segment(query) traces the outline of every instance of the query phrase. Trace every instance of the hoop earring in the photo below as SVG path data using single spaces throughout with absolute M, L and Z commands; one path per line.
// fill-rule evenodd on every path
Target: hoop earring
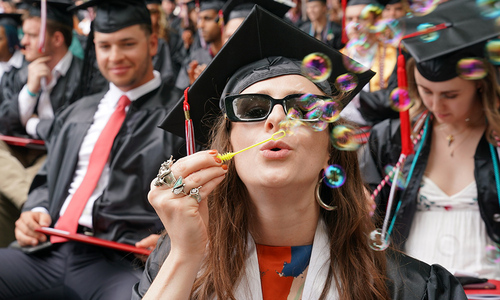
M 323 178 L 321 178 L 318 182 L 315 188 L 315 197 L 318 204 L 324 209 L 328 211 L 332 211 L 338 208 L 336 207 L 338 206 L 332 206 L 325 204 L 321 198 L 320 193 L 320 189 L 322 184 Z

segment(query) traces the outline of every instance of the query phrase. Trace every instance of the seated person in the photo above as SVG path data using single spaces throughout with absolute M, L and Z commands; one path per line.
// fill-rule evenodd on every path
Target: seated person
M 35 178 L 20 218 L 16 223 L 16 238 L 19 245 L 30 255 L 13 248 L 0 249 L 0 299 L 130 299 L 133 285 L 143 270 L 133 254 L 79 242 L 66 240 L 55 236 L 48 237 L 35 229 L 49 226 L 72 233 L 84 233 L 101 239 L 134 245 L 141 248 L 153 248 L 163 226 L 147 199 L 151 180 L 156 174 L 156 166 L 173 155 L 178 158 L 182 153 L 183 140 L 156 127 L 179 96 L 172 86 L 162 84 L 159 73 L 153 70 L 152 59 L 157 49 L 156 35 L 152 34 L 150 15 L 143 0 L 127 1 L 93 0 L 77 8 L 97 5 L 94 27 L 94 38 L 99 69 L 109 81 L 109 91 L 79 99 L 56 117 L 51 128 L 51 139 L 47 145 L 48 155 L 46 163 Z M 38 252 L 29 246 L 41 246 Z
M 370 71 L 360 74 L 360 85 L 350 94 L 342 94 L 332 98 L 332 84 L 338 76 L 346 73 L 341 53 L 257 7 L 249 16 L 187 93 L 197 139 L 202 143 L 210 139 L 209 149 L 163 165 L 152 184 L 149 199 L 163 222 L 167 233 L 149 258 L 142 279 L 134 289 L 135 299 L 214 299 L 411 299 L 467 299 L 456 278 L 438 265 L 431 266 L 396 252 L 373 251 L 366 238 L 374 228 L 369 215 L 355 151 L 339 151 L 330 141 L 330 131 L 345 121 L 330 118 L 332 110 L 307 118 L 306 102 L 319 107 L 348 102 L 374 74 Z M 334 62 L 329 80 L 312 82 L 301 71 L 301 61 L 311 51 L 322 52 Z M 162 128 L 184 135 L 182 99 L 162 123 Z M 224 164 L 218 154 L 244 149 L 277 134 L 282 137 L 242 152 Z M 313 95 L 306 101 L 299 100 L 304 94 Z M 294 117 L 287 116 L 289 109 Z
M 416 31 L 417 25 L 446 16 L 453 16 L 459 11 L 467 11 L 459 20 L 450 20 L 452 26 L 438 31 L 441 37 L 430 43 L 424 40 L 430 36 L 424 36 L 403 40 L 405 47 L 415 54 L 407 65 L 408 89 L 411 97 L 415 102 L 411 110 L 415 154 L 408 156 L 401 171 L 406 184 L 395 191 L 393 207 L 387 208 L 390 186 L 384 186 L 376 197 L 377 213 L 394 222 L 393 237 L 395 246 L 412 256 L 428 263 L 439 263 L 457 275 L 469 275 L 500 280 L 500 265 L 489 256 L 500 254 L 500 212 L 498 184 L 500 177 L 498 166 L 498 134 L 500 130 L 500 115 L 499 110 L 500 92 L 493 66 L 484 57 L 486 40 L 498 35 L 493 21 L 482 18 L 474 3 L 466 0 L 455 0 L 438 5 L 437 9 L 426 16 L 402 20 L 406 27 Z M 362 173 L 366 181 L 375 191 L 385 174 L 386 166 L 393 166 L 397 163 L 401 149 L 400 119 L 384 121 L 374 126 L 367 147 L 361 150 Z M 474 21 L 474 26 L 461 24 L 463 18 Z M 461 39 L 455 39 L 457 31 L 461 32 Z M 479 64 L 479 69 L 470 68 Z M 463 62 L 469 63 L 462 69 Z M 389 210 L 395 211 L 387 216 Z

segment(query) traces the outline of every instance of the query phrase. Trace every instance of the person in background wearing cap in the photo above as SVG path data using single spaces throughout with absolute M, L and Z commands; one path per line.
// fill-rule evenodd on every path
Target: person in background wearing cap
M 156 36 L 152 34 L 150 15 L 143 0 L 93 0 L 73 9 L 97 6 L 93 23 L 97 62 L 101 71 L 110 82 L 108 91 L 86 97 L 74 103 L 57 116 L 53 124 L 45 167 L 37 174 L 20 218 L 16 224 L 16 239 L 21 248 L 31 254 L 9 248 L 0 250 L 0 299 L 130 299 L 133 284 L 137 281 L 142 271 L 141 263 L 130 253 L 54 237 L 50 238 L 33 230 L 43 226 L 49 226 L 74 233 L 84 233 L 101 239 L 135 245 L 141 248 L 153 248 L 163 226 L 147 199 L 150 181 L 156 174 L 156 166 L 173 155 L 179 158 L 184 141 L 156 127 L 172 105 L 171 101 L 179 97 L 172 86 L 163 85 L 159 73 L 153 70 L 152 58 L 156 53 Z
M 308 0 L 306 4 L 306 11 L 309 21 L 300 27 L 301 30 L 336 49 L 340 49 L 343 47 L 341 39 L 342 31 L 342 27 L 336 23 L 328 20 L 328 8 L 326 4 L 326 0 Z
M 448 16 L 460 16 L 456 19 L 450 18 L 451 26 L 439 31 L 439 38 L 429 43 L 428 36 L 402 40 L 406 48 L 412 53 L 413 58 L 407 63 L 408 89 L 410 96 L 415 102 L 409 115 L 414 122 L 412 134 L 416 137 L 413 147 L 416 155 L 408 155 L 402 171 L 407 186 L 396 192 L 392 209 L 399 207 L 391 218 L 395 225 L 392 237 L 395 245 L 410 255 L 429 263 L 438 263 L 459 276 L 470 276 L 500 280 L 500 265 L 494 261 L 494 256 L 500 254 L 500 222 L 498 152 L 498 134 L 500 130 L 500 115 L 499 110 L 500 92 L 493 66 L 484 57 L 486 40 L 498 34 L 493 22 L 482 18 L 473 2 L 465 0 L 455 0 L 441 4 L 431 13 L 424 17 L 403 19 L 405 28 L 418 28 L 417 25 Z M 367 147 L 360 153 L 363 176 L 366 182 L 375 189 L 385 175 L 384 168 L 397 162 L 401 147 L 400 121 L 392 119 L 384 121 L 373 127 Z M 378 213 L 385 215 L 390 187 L 385 186 L 377 197 Z M 462 70 L 463 59 L 473 60 Z M 473 68 L 480 58 L 479 69 Z M 477 72 L 471 77 L 470 70 Z
M 317 107 L 332 101 L 347 102 L 374 74 L 370 71 L 359 74 L 360 84 L 352 93 L 330 99 L 335 78 L 347 71 L 342 60 L 349 60 L 332 48 L 256 6 L 241 26 L 190 89 L 162 123 L 161 128 L 184 135 L 183 102 L 189 100 L 196 139 L 202 144 L 210 140 L 208 149 L 165 164 L 152 184 L 149 199 L 160 217 L 167 232 L 148 259 L 142 279 L 134 288 L 134 299 L 344 299 L 466 299 L 463 289 L 454 277 L 438 265 L 430 266 L 399 253 L 372 250 L 367 239 L 373 225 L 369 218 L 364 187 L 361 180 L 355 152 L 339 150 L 332 146 L 329 135 L 334 126 L 345 123 L 340 119 L 318 128 L 318 119 L 309 119 L 300 99 L 304 94 L 313 95 L 310 103 Z M 311 51 L 319 51 L 332 60 L 331 76 L 327 80 L 312 82 L 301 71 L 301 61 Z M 333 163 L 341 164 L 345 170 L 345 183 L 337 188 L 328 187 L 323 178 L 323 170 Z M 288 133 L 280 139 L 272 140 L 239 154 L 224 165 L 218 154 L 243 149 L 281 133 L 280 129 Z M 295 110 L 294 119 L 287 119 L 287 109 Z M 278 40 L 280 33 L 288 38 Z
M 2 141 L 0 144 L 0 233 L 0 247 L 5 247 L 15 240 L 14 232 L 15 222 L 19 217 L 21 207 L 26 200 L 30 183 L 36 172 L 27 172 L 25 168 L 11 152 L 9 147 Z M 26 63 L 20 49 L 20 45 L 17 33 L 21 22 L 20 14 L 0 14 L 0 103 L 5 99 L 11 99 L 12 84 L 15 84 L 17 75 L 19 71 Z
M 198 14 L 198 19 L 197 26 L 200 31 L 201 36 L 208 46 L 202 47 L 190 52 L 189 58 L 185 60 L 180 70 L 175 86 L 182 90 L 191 85 L 222 47 L 223 46 L 221 25 L 217 22 L 219 12 L 225 2 L 214 0 L 205 0 L 200 2 L 200 6 Z
M 56 112 L 73 102 L 82 66 L 82 61 L 72 55 L 68 48 L 71 43 L 73 18 L 65 10 L 71 4 L 48 1 L 46 39 L 44 46 L 45 52 L 40 54 L 39 49 L 41 18 L 41 13 L 39 3 L 33 3 L 30 7 L 28 14 L 23 17 L 23 29 L 24 35 L 21 41 L 25 60 L 30 63 L 13 74 L 5 74 L 7 82 L 2 83 L 2 94 L 4 99 L 0 106 L 0 130 L 3 134 L 48 139 L 48 129 Z M 15 203 L 16 213 L 10 216 L 10 228 L 5 228 L 6 232 L 2 246 L 7 246 L 6 241 L 14 241 L 14 222 L 19 217 L 20 209 L 26 200 L 31 182 L 45 160 L 45 150 L 11 146 L 1 140 L 0 145 L 0 155 L 2 159 L 0 180 L 6 185 L 0 188 L 0 193 L 7 199 L 7 203 Z
M 24 35 L 21 41 L 25 58 L 30 63 L 24 73 L 20 75 L 18 79 L 23 85 L 21 90 L 15 91 L 15 98 L 8 101 L 0 107 L 0 117 L 6 125 L 1 127 L 2 133 L 9 135 L 27 135 L 32 138 L 47 139 L 47 132 L 55 113 L 76 100 L 75 95 L 82 68 L 82 60 L 74 56 L 68 49 L 72 42 L 73 16 L 65 10 L 73 3 L 69 1 L 53 1 L 47 1 L 47 25 L 44 36 L 40 34 L 41 22 L 41 10 L 40 1 L 35 1 L 30 7 L 29 14 L 23 18 L 23 29 Z M 41 40 L 45 37 L 44 44 L 40 47 Z

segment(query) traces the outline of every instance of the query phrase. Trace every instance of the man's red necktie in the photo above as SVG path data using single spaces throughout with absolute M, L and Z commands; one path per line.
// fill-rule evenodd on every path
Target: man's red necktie
M 71 233 L 76 233 L 78 226 L 78 221 L 84 209 L 98 182 L 111 151 L 114 140 L 125 118 L 126 114 L 125 108 L 132 102 L 124 94 L 119 100 L 118 104 L 116 109 L 105 126 L 98 139 L 90 156 L 87 171 L 82 182 L 76 191 L 64 213 L 56 223 L 54 228 L 70 232 Z M 51 243 L 67 242 L 67 239 L 55 236 L 51 236 Z

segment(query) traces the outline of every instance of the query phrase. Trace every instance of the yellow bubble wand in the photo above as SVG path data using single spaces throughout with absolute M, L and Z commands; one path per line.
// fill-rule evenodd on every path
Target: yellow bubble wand
M 255 147 L 259 145 L 263 144 L 272 140 L 276 141 L 286 136 L 286 132 L 284 130 L 280 130 L 275 133 L 269 138 L 265 140 L 248 147 L 243 149 L 236 152 L 229 152 L 222 154 L 218 154 L 217 157 L 221 159 L 224 162 L 228 161 L 234 157 L 235 155 Z

